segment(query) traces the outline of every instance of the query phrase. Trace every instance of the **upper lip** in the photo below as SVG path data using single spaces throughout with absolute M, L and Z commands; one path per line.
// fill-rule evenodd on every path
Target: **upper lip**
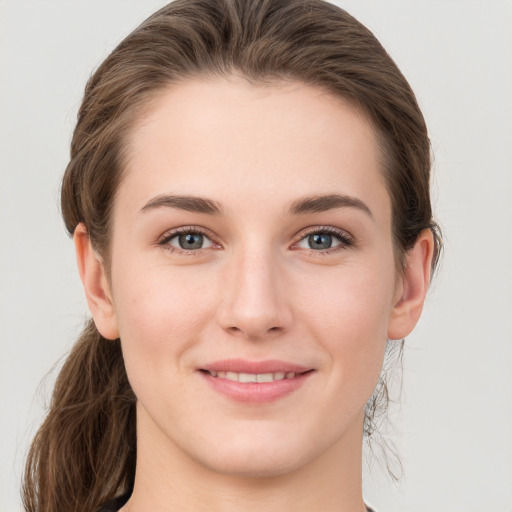
M 225 359 L 208 364 L 200 369 L 208 371 L 220 372 L 224 371 L 229 372 L 241 373 L 258 374 L 285 372 L 303 373 L 312 369 L 301 365 L 280 360 L 274 360 L 252 361 L 240 359 Z

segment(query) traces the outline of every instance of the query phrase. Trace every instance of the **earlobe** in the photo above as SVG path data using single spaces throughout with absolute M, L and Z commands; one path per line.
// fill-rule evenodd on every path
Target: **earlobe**
M 93 317 L 97 328 L 101 335 L 108 339 L 117 339 L 119 335 L 112 297 L 103 262 L 92 246 L 87 230 L 84 224 L 80 223 L 76 228 L 74 232 L 74 240 L 77 262 L 80 276 L 86 296 L 89 308 Z
M 433 235 L 431 229 L 425 229 L 420 234 L 413 248 L 409 250 L 406 256 L 406 264 L 404 272 L 400 279 L 400 292 L 393 307 L 390 317 L 388 328 L 388 339 L 402 339 L 409 335 L 418 321 L 422 311 L 427 291 L 430 283 L 431 269 L 434 247 Z

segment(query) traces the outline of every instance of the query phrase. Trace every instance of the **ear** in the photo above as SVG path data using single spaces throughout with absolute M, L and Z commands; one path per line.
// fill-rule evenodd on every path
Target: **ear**
M 96 326 L 101 335 L 105 338 L 110 339 L 115 339 L 119 337 L 119 332 L 111 294 L 102 259 L 93 248 L 85 226 L 82 222 L 76 228 L 74 232 L 74 240 L 76 255 L 80 277 L 84 288 L 89 308 L 93 317 Z
M 398 279 L 395 300 L 388 326 L 388 339 L 403 339 L 413 330 L 420 317 L 430 282 L 431 274 L 431 266 L 434 248 L 433 235 L 431 229 L 425 229 L 420 234 L 413 248 L 407 252 L 405 269 Z

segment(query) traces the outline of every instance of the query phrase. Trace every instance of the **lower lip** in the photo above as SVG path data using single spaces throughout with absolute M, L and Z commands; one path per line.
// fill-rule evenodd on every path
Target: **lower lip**
M 199 372 L 207 382 L 215 391 L 236 401 L 250 403 L 262 403 L 275 401 L 287 395 L 300 388 L 307 380 L 312 375 L 312 371 L 299 374 L 292 378 L 262 383 L 243 383 L 222 378 L 214 377 L 206 371 Z

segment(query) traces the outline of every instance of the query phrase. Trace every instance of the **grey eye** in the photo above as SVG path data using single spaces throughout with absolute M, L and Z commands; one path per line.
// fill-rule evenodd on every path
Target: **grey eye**
M 310 235 L 307 237 L 308 243 L 309 248 L 314 249 L 319 249 L 319 250 L 331 248 L 333 240 L 331 235 L 327 233 L 316 233 Z
M 350 245 L 350 241 L 342 235 L 332 234 L 326 231 L 316 231 L 318 232 L 311 233 L 300 240 L 297 246 L 303 249 L 306 249 L 320 251 L 330 249 L 342 245 Z
M 169 241 L 169 245 L 179 248 L 183 250 L 195 250 L 202 249 L 208 247 L 212 245 L 211 241 L 204 235 L 200 233 L 194 232 L 185 233 L 173 236 Z

